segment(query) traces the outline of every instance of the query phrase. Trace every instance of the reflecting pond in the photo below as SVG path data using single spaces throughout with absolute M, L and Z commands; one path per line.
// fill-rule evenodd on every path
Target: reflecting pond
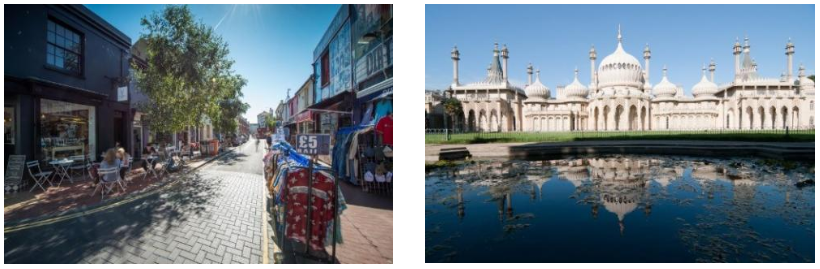
M 481 161 L 427 171 L 426 179 L 426 262 L 769 262 L 814 262 L 814 165 L 750 158 L 724 159 L 620 155 L 540 161 Z

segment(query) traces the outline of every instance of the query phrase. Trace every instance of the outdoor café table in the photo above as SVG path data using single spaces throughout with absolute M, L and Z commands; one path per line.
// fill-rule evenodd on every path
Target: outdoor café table
M 73 179 L 71 177 L 68 172 L 68 167 L 70 167 L 74 162 L 74 160 L 68 159 L 63 159 L 61 160 L 54 160 L 49 162 L 49 165 L 50 164 L 54 167 L 55 171 L 53 178 L 60 177 L 61 181 L 67 178 L 71 183 L 73 183 Z
M 153 174 L 156 178 L 159 178 L 157 174 L 156 175 L 156 170 L 154 169 L 156 160 L 158 159 L 158 156 L 152 155 L 145 157 L 145 161 L 147 162 L 146 168 L 147 170 L 145 173 L 143 177 L 143 179 L 146 177 L 149 172 Z

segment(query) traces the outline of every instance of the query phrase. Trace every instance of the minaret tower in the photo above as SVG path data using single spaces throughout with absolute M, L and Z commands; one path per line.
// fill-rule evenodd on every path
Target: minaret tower
M 646 81 L 649 82 L 650 66 L 651 51 L 650 50 L 649 44 L 647 43 L 644 50 L 643 54 L 645 61 L 645 67 Z
M 454 86 L 458 86 L 459 84 L 459 80 L 458 75 L 459 77 L 458 67 L 458 63 L 460 59 L 460 54 L 456 46 L 455 45 L 451 53 L 451 58 L 453 61 L 453 80 L 452 85 Z
M 792 42 L 790 37 L 789 39 L 786 46 L 787 66 L 787 81 L 792 82 L 793 80 L 793 62 L 794 46 Z
M 709 67 L 710 75 L 710 81 L 714 83 L 715 83 L 714 74 L 716 67 L 716 65 L 713 58 L 710 61 Z
M 596 74 L 595 68 L 597 56 L 597 53 L 594 46 L 593 44 L 589 52 L 590 64 L 590 77 L 591 75 L 590 82 L 591 87 L 595 87 L 596 83 L 595 78 L 595 72 Z
M 736 41 L 733 48 L 735 71 L 735 78 L 739 77 L 740 71 L 740 61 L 741 47 L 739 42 L 739 38 L 736 37 Z
M 506 45 L 505 43 L 501 52 L 501 55 L 503 59 L 503 78 L 506 82 L 508 79 L 508 50 Z
M 532 81 L 533 67 L 531 63 L 529 63 L 527 69 L 527 78 L 528 76 L 527 86 L 532 85 Z

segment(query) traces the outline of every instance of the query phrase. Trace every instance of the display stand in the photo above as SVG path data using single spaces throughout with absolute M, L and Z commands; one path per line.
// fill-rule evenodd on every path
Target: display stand
M 298 165 L 294 166 L 279 166 L 275 164 L 276 169 L 285 169 L 278 173 L 285 173 L 282 178 L 285 179 L 277 184 L 285 184 L 281 188 L 289 188 L 287 180 L 288 176 L 291 171 L 300 170 L 307 170 L 309 175 L 307 187 L 307 212 L 305 217 L 306 221 L 306 233 L 304 246 L 300 248 L 301 242 L 297 242 L 287 237 L 288 215 L 289 208 L 286 203 L 274 207 L 281 207 L 278 211 L 282 211 L 284 217 L 279 218 L 277 213 L 275 219 L 283 224 L 276 227 L 282 227 L 280 241 L 280 246 L 285 246 L 285 243 L 289 241 L 294 260 L 296 260 L 300 257 L 306 259 L 314 260 L 325 263 L 336 263 L 336 253 L 337 237 L 339 226 L 339 183 L 333 170 L 326 168 L 321 168 L 316 165 L 316 155 L 310 157 L 307 167 Z M 324 172 L 330 174 L 333 180 L 332 200 L 333 222 L 331 252 L 329 256 L 324 250 L 321 257 L 311 250 L 310 243 L 312 236 L 313 230 L 311 218 L 313 214 L 312 198 L 314 198 L 314 174 L 320 172 Z M 284 151 L 281 156 L 285 158 L 290 157 L 290 151 Z M 274 158 L 279 157 L 279 154 L 275 154 Z M 272 160 L 275 163 L 276 159 Z

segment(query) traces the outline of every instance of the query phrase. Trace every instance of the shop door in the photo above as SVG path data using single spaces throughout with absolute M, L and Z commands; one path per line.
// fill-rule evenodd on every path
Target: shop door
M 113 126 L 114 133 L 114 137 L 115 145 L 118 141 L 121 147 L 127 148 L 126 143 L 128 142 L 125 135 L 125 123 L 123 113 L 119 111 L 115 111 Z

